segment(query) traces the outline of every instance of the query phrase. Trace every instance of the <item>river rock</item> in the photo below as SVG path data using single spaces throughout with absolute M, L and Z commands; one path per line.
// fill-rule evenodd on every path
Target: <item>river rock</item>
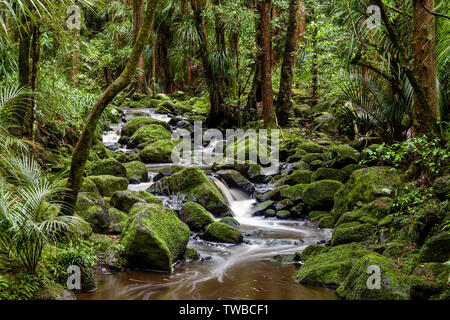
M 255 190 L 255 188 L 253 184 L 236 170 L 221 170 L 216 172 L 216 174 L 220 176 L 230 187 L 236 187 L 242 190 L 248 194 L 249 195 L 250 195 L 254 194 Z
M 160 124 L 152 124 L 150 125 L 146 125 L 138 129 L 130 138 L 128 145 L 129 148 L 133 148 L 142 145 L 147 145 L 154 142 L 159 141 L 165 141 L 170 142 L 172 137 L 172 133 Z
M 128 213 L 135 203 L 140 202 L 148 203 L 152 203 L 162 205 L 163 201 L 152 194 L 143 191 L 127 190 L 119 191 L 114 192 L 110 200 L 110 204 L 114 207 L 124 212 Z
M 231 210 L 221 193 L 205 174 L 204 172 L 197 167 L 187 167 L 167 177 L 162 178 L 149 188 L 147 191 L 154 194 L 161 195 L 172 195 L 177 194 L 183 197 L 185 201 L 192 201 L 201 204 L 206 210 L 219 217 L 227 216 L 231 216 Z
M 358 222 L 352 222 L 348 223 L 345 223 L 338 226 L 334 229 L 331 241 L 331 245 L 334 246 L 341 244 L 349 243 L 354 242 L 361 242 L 367 240 L 375 234 L 376 228 L 372 225 L 368 223 L 362 224 Z
M 275 201 L 269 200 L 259 203 L 257 203 L 252 209 L 251 211 L 253 216 L 259 216 L 263 215 L 266 210 L 273 207 Z
M 105 197 L 110 197 L 115 191 L 122 190 L 126 190 L 128 187 L 128 180 L 125 178 L 108 175 L 102 175 L 98 176 L 88 176 L 96 185 L 101 195 Z
M 205 232 L 202 237 L 204 239 L 210 241 L 224 243 L 233 243 L 235 244 L 243 242 L 243 236 L 239 229 L 230 226 L 224 223 L 220 222 L 213 222 L 207 226 Z
M 155 119 L 153 119 L 147 116 L 138 116 L 136 117 L 135 117 L 125 124 L 122 130 L 122 135 L 131 137 L 137 130 L 146 125 L 157 124 L 162 126 L 168 130 L 172 130 L 169 124 L 163 121 Z
M 317 170 L 312 173 L 311 180 L 313 182 L 324 180 L 334 180 L 339 181 L 343 183 L 345 183 L 347 179 L 347 174 L 342 170 L 335 169 L 331 168 L 318 168 Z
M 425 243 L 420 252 L 420 256 L 419 258 L 421 262 L 446 262 L 450 260 L 450 232 L 446 231 L 438 234 L 428 239 Z
M 190 232 L 188 226 L 180 220 L 174 211 L 157 204 L 136 203 L 130 211 L 130 217 L 124 229 L 120 243 L 124 248 L 124 256 L 129 266 L 171 272 L 173 263 L 182 258 L 188 244 Z
M 126 163 L 124 165 L 126 169 L 126 176 L 129 182 L 133 184 L 136 184 L 149 181 L 148 180 L 148 170 L 145 164 L 139 161 L 134 161 Z
M 235 228 L 239 228 L 240 226 L 240 224 L 235 218 L 231 217 L 225 217 L 223 218 L 219 221 Z
M 141 160 L 146 163 L 168 163 L 172 162 L 172 152 L 178 143 L 170 140 L 163 140 L 152 142 L 148 144 L 140 151 L 139 155 Z
M 304 202 L 314 208 L 325 208 L 332 207 L 334 203 L 334 195 L 343 185 L 342 183 L 337 181 L 331 180 L 322 180 L 320 181 L 314 182 L 306 187 L 304 190 L 303 199 Z
M 359 161 L 361 156 L 359 152 L 355 149 L 347 145 L 338 145 L 331 147 L 333 161 L 331 163 L 331 167 L 334 168 L 340 169 L 350 164 L 357 164 Z
M 207 225 L 214 222 L 214 220 L 210 213 L 206 209 L 200 205 L 191 201 L 187 201 L 189 202 L 184 203 L 179 213 L 179 218 L 189 226 L 192 231 L 204 231 Z
M 441 198 L 443 200 L 449 197 L 450 195 L 450 174 L 446 176 L 440 177 L 435 180 L 433 184 L 433 190 L 434 194 Z
M 123 164 L 116 160 L 111 158 L 111 159 L 100 160 L 96 162 L 93 163 L 90 170 L 89 171 L 89 176 L 109 175 L 119 177 L 126 177 L 127 175 L 125 166 Z

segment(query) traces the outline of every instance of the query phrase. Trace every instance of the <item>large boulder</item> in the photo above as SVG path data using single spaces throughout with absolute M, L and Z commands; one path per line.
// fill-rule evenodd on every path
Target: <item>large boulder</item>
M 340 169 L 348 165 L 353 164 L 357 164 L 359 161 L 361 156 L 359 152 L 355 149 L 347 145 L 337 145 L 332 147 L 331 148 L 333 161 L 331 162 L 331 166 L 334 168 Z
M 216 172 L 216 174 L 220 176 L 230 187 L 234 187 L 238 188 L 242 190 L 248 194 L 251 195 L 255 192 L 255 188 L 253 184 L 246 178 L 237 171 L 235 170 L 221 170 Z
M 203 207 L 214 215 L 219 217 L 231 215 L 231 210 L 223 196 L 220 192 L 200 168 L 194 166 L 185 168 L 169 176 L 163 178 L 158 181 L 147 190 L 148 192 L 159 195 L 170 195 L 177 194 L 183 197 L 187 201 L 192 201 L 201 204 Z
M 128 213 L 135 203 L 141 202 L 146 203 L 152 203 L 162 205 L 163 201 L 155 196 L 151 194 L 144 191 L 126 190 L 121 191 L 117 191 L 113 193 L 110 200 L 110 204 L 115 208 Z
M 220 222 L 213 222 L 207 226 L 205 231 L 202 237 L 206 240 L 215 242 L 226 243 L 231 243 L 235 244 L 243 242 L 243 236 L 239 229 L 233 227 L 224 223 Z
M 334 196 L 335 200 L 335 204 L 332 212 L 338 217 L 344 213 L 354 210 L 359 202 L 365 203 L 369 203 L 380 197 L 389 196 L 393 196 L 397 188 L 401 187 L 403 184 L 403 177 L 400 172 L 393 168 L 389 167 L 370 167 L 353 171 L 349 179 L 342 188 L 339 189 Z
M 446 262 L 450 260 L 450 232 L 446 231 L 438 234 L 428 239 L 425 243 L 421 250 L 419 258 L 421 262 L 442 262 L 440 263 Z
M 137 130 L 146 125 L 157 124 L 158 124 L 164 127 L 168 130 L 170 130 L 171 129 L 169 124 L 163 121 L 151 118 L 147 116 L 137 116 L 132 119 L 128 122 L 125 125 L 122 130 L 122 135 L 131 137 Z
M 131 149 L 138 146 L 145 145 L 158 141 L 171 141 L 172 136 L 171 132 L 161 125 L 159 124 L 153 124 L 149 125 L 146 125 L 138 129 L 130 138 L 128 145 Z
M 296 170 L 288 176 L 287 177 L 283 179 L 285 184 L 292 185 L 305 184 L 309 184 L 311 181 L 312 172 L 307 170 Z
M 178 143 L 174 141 L 170 140 L 160 140 L 147 144 L 139 153 L 140 159 L 146 163 L 168 163 L 172 162 L 172 152 L 175 147 Z
M 120 190 L 126 190 L 128 187 L 128 179 L 121 177 L 117 177 L 109 175 L 102 175 L 98 176 L 92 176 L 88 177 L 96 184 L 98 190 L 102 196 L 107 197 L 111 197 L 114 192 Z
M 247 160 L 245 162 L 241 162 L 231 158 L 223 158 L 213 163 L 212 170 L 215 172 L 223 170 L 235 170 L 247 178 L 251 181 L 256 182 L 262 182 L 265 177 L 263 167 L 260 165 L 251 161 Z
M 305 184 L 297 184 L 280 190 L 280 197 L 283 199 L 288 199 L 295 203 L 297 203 L 303 200 L 304 190 L 309 185 Z
M 304 189 L 303 198 L 304 203 L 309 205 L 314 208 L 328 208 L 333 206 L 334 202 L 334 195 L 343 185 L 341 182 L 332 180 L 322 180 L 310 184 Z
M 200 205 L 193 202 L 189 201 L 184 203 L 179 213 L 179 218 L 189 226 L 191 230 L 196 231 L 204 231 L 207 225 L 214 222 L 214 220 L 210 213 L 206 209 Z
M 344 281 L 355 263 L 362 257 L 371 252 L 358 243 L 352 243 L 324 249 L 314 250 L 307 256 L 302 255 L 302 262 L 305 262 L 294 277 L 296 281 L 302 284 L 324 286 L 335 288 L 341 285 Z M 308 247 L 304 250 L 307 251 Z
M 410 289 L 409 280 L 407 276 L 398 271 L 399 267 L 390 259 L 375 253 L 370 253 L 357 261 L 352 268 L 345 280 L 339 288 L 337 288 L 336 293 L 339 297 L 350 300 L 404 300 L 409 299 L 409 295 Z M 379 270 L 381 278 L 377 284 L 376 274 Z M 372 275 L 375 277 L 373 282 L 368 278 Z
M 124 256 L 129 266 L 171 272 L 173 263 L 182 258 L 188 244 L 190 232 L 188 226 L 180 220 L 174 211 L 156 204 L 136 203 L 130 211 L 130 217 L 124 229 L 120 243 L 124 248 Z
M 100 160 L 95 162 L 91 167 L 89 171 L 89 175 L 91 176 L 106 175 L 110 175 L 118 177 L 126 177 L 127 175 L 126 169 L 123 164 L 116 160 L 111 158 L 111 159 Z
M 450 174 L 446 176 L 440 177 L 435 180 L 433 184 L 433 193 L 442 199 L 448 198 L 450 194 Z
M 330 168 L 318 168 L 313 174 L 312 172 L 311 181 L 314 182 L 324 180 L 334 180 L 339 181 L 343 183 L 345 183 L 347 179 L 347 174 L 342 170 Z
M 81 216 L 88 222 L 92 225 L 93 230 L 96 232 L 105 233 L 118 234 L 122 231 L 123 225 L 127 218 L 127 215 L 119 210 L 113 208 L 109 209 L 99 205 L 94 205 L 87 210 L 82 212 Z
M 334 246 L 347 243 L 356 242 L 362 242 L 369 239 L 373 235 L 376 230 L 374 226 L 368 223 L 362 224 L 358 222 L 350 222 L 348 223 L 341 224 L 335 228 L 333 232 L 331 241 L 331 245 Z
M 149 181 L 148 180 L 148 170 L 145 164 L 139 161 L 130 161 L 132 162 L 125 163 L 124 166 L 126 169 L 126 176 L 129 182 L 135 184 L 145 182 Z

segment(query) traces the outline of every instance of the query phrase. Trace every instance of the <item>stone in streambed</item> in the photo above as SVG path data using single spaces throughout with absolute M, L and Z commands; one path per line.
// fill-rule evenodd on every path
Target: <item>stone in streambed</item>
M 242 190 L 248 194 L 248 195 L 252 195 L 255 191 L 255 188 L 253 184 L 236 170 L 221 170 L 216 172 L 216 174 L 220 176 L 230 187 L 236 187 Z
M 230 226 L 224 223 L 220 222 L 214 222 L 209 224 L 206 229 L 202 237 L 204 239 L 210 241 L 224 243 L 231 243 L 235 244 L 243 242 L 243 236 L 239 229 Z
M 126 163 L 124 165 L 126 169 L 126 176 L 129 182 L 135 184 L 136 184 L 149 181 L 148 180 L 148 170 L 144 163 L 143 163 L 139 161 L 134 161 Z
M 118 177 L 126 177 L 127 175 L 125 166 L 123 164 L 116 160 L 111 158 L 111 159 L 100 160 L 93 163 L 90 170 L 89 171 L 89 176 L 110 175 Z
M 146 125 L 157 124 L 162 126 L 168 130 L 171 130 L 170 125 L 167 123 L 163 121 L 155 119 L 153 119 L 147 116 L 137 116 L 132 119 L 125 124 L 122 130 L 122 135 L 125 136 L 132 136 L 137 130 Z
M 203 231 L 209 224 L 214 222 L 214 220 L 210 213 L 206 209 L 200 205 L 193 202 L 189 201 L 184 203 L 179 213 L 179 218 L 189 226 L 191 230 L 196 231 Z
M 146 125 L 138 129 L 130 138 L 128 145 L 128 147 L 133 148 L 142 145 L 153 143 L 157 141 L 166 141 L 170 142 L 172 137 L 172 133 L 160 124 L 152 124 L 150 125 Z
M 343 185 L 342 183 L 337 181 L 331 180 L 322 180 L 320 181 L 314 182 L 306 187 L 304 190 L 303 199 L 304 202 L 314 208 L 323 208 L 332 207 L 334 203 L 334 195 Z
M 339 181 L 343 183 L 345 183 L 347 179 L 347 174 L 342 170 L 335 169 L 331 168 L 318 168 L 313 174 L 312 172 L 311 181 L 314 182 L 324 180 L 334 180 Z
M 376 230 L 374 226 L 368 223 L 362 224 L 358 222 L 351 222 L 349 223 L 345 223 L 338 226 L 334 229 L 331 241 L 331 245 L 334 246 L 341 244 L 349 243 L 354 242 L 362 242 L 367 240 L 372 237 Z
M 128 179 L 121 177 L 117 177 L 109 175 L 102 175 L 98 176 L 89 176 L 89 179 L 93 181 L 96 185 L 101 195 L 105 197 L 110 197 L 115 191 L 122 190 L 126 190 L 128 187 Z
M 163 204 L 163 201 L 155 196 L 149 193 L 143 191 L 127 190 L 122 191 L 118 191 L 114 192 L 110 200 L 110 204 L 114 207 L 120 210 L 128 213 L 135 203 L 140 202 L 149 203 L 153 203 L 161 205 Z

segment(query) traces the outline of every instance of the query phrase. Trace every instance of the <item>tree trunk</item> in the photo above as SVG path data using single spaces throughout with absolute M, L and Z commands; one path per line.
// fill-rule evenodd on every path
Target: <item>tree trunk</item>
M 318 73 L 317 58 L 318 60 L 317 47 L 317 36 L 318 32 L 316 23 L 314 24 L 312 28 L 312 47 L 311 70 L 312 81 L 311 88 L 311 102 L 312 106 L 313 106 L 317 105 L 318 99 L 319 82 Z M 315 22 L 316 18 L 315 11 L 314 7 L 313 9 L 313 21 Z
M 263 113 L 264 125 L 269 128 L 275 126 L 275 117 L 273 103 L 271 64 L 271 49 L 270 18 L 271 0 L 263 0 L 261 6 L 261 45 L 262 54 L 261 69 L 262 97 L 263 107 Z
M 296 52 L 298 48 L 299 15 L 301 2 L 300 0 L 290 0 L 288 27 L 286 37 L 286 46 L 285 46 L 283 62 L 281 72 L 280 86 L 277 104 L 277 111 L 278 121 L 280 125 L 286 125 L 289 119 L 292 115 L 292 94 L 293 72 L 296 56 Z
M 32 37 L 30 54 L 32 63 L 31 66 L 30 87 L 33 93 L 30 102 L 29 114 L 27 122 L 28 123 L 27 130 L 28 134 L 34 142 L 36 139 L 36 135 L 37 127 L 36 116 L 37 104 L 36 100 L 37 84 L 38 75 L 40 59 L 40 32 L 39 27 L 35 26 L 33 29 Z
M 70 190 L 66 192 L 64 199 L 66 206 L 64 210 L 67 214 L 72 214 L 76 203 L 78 194 L 82 183 L 83 173 L 88 156 L 90 147 L 95 136 L 95 130 L 98 122 L 104 110 L 107 106 L 114 98 L 120 92 L 129 85 L 136 71 L 139 61 L 142 52 L 152 30 L 158 0 L 149 0 L 147 6 L 144 21 L 140 30 L 129 59 L 123 71 L 117 79 L 111 84 L 97 101 L 93 107 L 86 121 L 80 138 L 74 150 L 67 186 Z
M 205 0 L 191 0 L 191 5 L 194 16 L 197 31 L 199 35 L 199 41 L 201 50 L 199 50 L 201 57 L 202 64 L 204 72 L 208 85 L 210 104 L 210 112 L 208 118 L 208 126 L 212 128 L 220 126 L 226 121 L 226 115 L 223 106 L 223 97 L 220 89 L 217 85 L 217 81 L 215 78 L 214 72 L 211 67 L 208 61 L 209 50 L 207 44 L 207 37 L 202 15 L 202 9 L 205 5 Z
M 416 94 L 414 104 L 414 120 L 413 127 L 416 135 L 429 134 L 433 132 L 433 124 L 437 123 L 439 110 L 438 101 L 438 94 L 436 80 L 435 53 L 435 17 L 425 11 L 420 0 L 415 0 L 413 10 L 413 73 L 423 90 L 428 105 L 423 105 Z M 430 10 L 434 10 L 434 0 L 423 0 L 424 5 Z
M 19 38 L 18 67 L 18 78 L 20 87 L 25 88 L 29 88 L 30 84 L 31 71 L 30 62 L 30 53 L 31 37 L 30 32 L 21 27 Z M 18 103 L 16 113 L 18 118 L 17 120 L 19 125 L 17 129 L 17 135 L 26 135 L 27 131 L 26 119 L 28 114 L 30 105 L 28 101 L 22 101 Z
M 144 5 L 143 7 L 144 1 L 142 0 L 134 0 L 133 3 L 133 43 L 135 43 L 142 25 L 143 21 L 143 17 L 144 11 L 143 13 Z M 136 87 L 136 91 L 140 93 L 147 93 L 147 88 L 145 76 L 145 54 L 144 49 L 139 58 L 138 67 L 138 71 Z

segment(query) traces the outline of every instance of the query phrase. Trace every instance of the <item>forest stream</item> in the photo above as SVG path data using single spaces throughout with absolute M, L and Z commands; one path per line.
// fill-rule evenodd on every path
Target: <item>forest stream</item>
M 217 243 L 201 240 L 197 234 L 192 232 L 188 247 L 197 249 L 201 257 L 199 261 L 183 261 L 176 264 L 171 274 L 148 271 L 132 270 L 121 272 L 103 272 L 97 275 L 97 288 L 95 292 L 76 295 L 79 300 L 118 299 L 209 299 L 213 300 L 224 299 L 245 299 L 320 300 L 335 299 L 334 290 L 318 287 L 300 285 L 293 281 L 293 275 L 300 265 L 293 263 L 281 263 L 277 260 L 284 256 L 291 255 L 311 244 L 324 242 L 330 239 L 332 230 L 320 229 L 308 221 L 296 220 L 279 220 L 275 218 L 253 217 L 251 211 L 256 201 L 239 189 L 231 188 L 223 181 L 211 174 L 210 166 L 200 166 L 203 171 L 209 176 L 224 196 L 232 210 L 234 218 L 240 223 L 240 229 L 244 235 L 244 243 L 237 245 Z M 110 148 L 127 152 L 127 149 L 119 148 L 117 144 L 124 123 L 111 125 L 111 130 L 103 133 L 103 142 Z M 130 190 L 145 190 L 153 184 L 152 179 L 158 170 L 172 164 L 148 164 L 150 182 L 129 185 Z M 178 210 L 181 204 L 175 196 L 162 198 L 165 206 Z M 139 109 L 156 119 L 168 122 L 171 116 L 155 113 L 150 109 Z M 257 190 L 274 188 L 269 184 L 255 184 Z M 210 152 L 214 146 L 205 146 L 202 151 Z M 125 109 L 124 121 L 128 121 L 130 117 Z

